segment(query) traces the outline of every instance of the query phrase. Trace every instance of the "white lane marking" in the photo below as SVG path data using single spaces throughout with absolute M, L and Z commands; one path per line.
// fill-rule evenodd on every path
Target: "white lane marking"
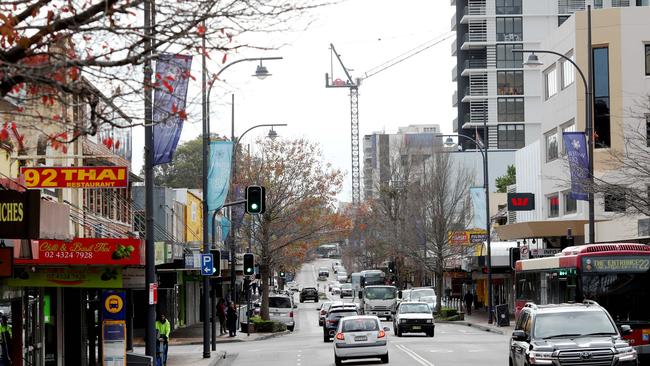
M 434 350 L 430 350 L 429 352 L 434 353 L 442 352 L 443 353 L 451 353 L 455 351 L 449 349 L 445 350 L 440 350 L 432 349 Z
M 413 359 L 420 364 L 424 366 L 435 366 L 435 365 L 422 357 L 415 352 L 403 345 L 396 345 L 396 347 L 405 353 Z

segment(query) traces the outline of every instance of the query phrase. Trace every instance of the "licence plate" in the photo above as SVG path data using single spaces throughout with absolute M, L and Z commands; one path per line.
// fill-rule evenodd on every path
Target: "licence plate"
M 355 342 L 362 341 L 367 341 L 367 336 L 355 336 L 355 339 L 354 337 Z
M 415 330 L 420 330 L 421 328 L 421 326 L 412 326 L 412 329 Z

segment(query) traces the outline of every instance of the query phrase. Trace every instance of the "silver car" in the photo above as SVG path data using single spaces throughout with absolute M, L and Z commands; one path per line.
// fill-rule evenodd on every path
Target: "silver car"
M 294 307 L 292 299 L 287 295 L 275 294 L 271 294 L 269 297 L 269 315 L 270 319 L 279 322 L 284 323 L 289 331 L 293 331 L 295 326 L 294 315 L 293 311 Z
M 335 357 L 335 365 L 340 366 L 343 360 L 352 359 L 363 359 L 376 358 L 380 359 L 382 363 L 388 363 L 389 359 L 388 352 L 388 337 L 387 332 L 391 330 L 388 327 L 382 328 L 379 318 L 375 316 L 351 316 L 342 318 L 339 322 L 333 344 Z

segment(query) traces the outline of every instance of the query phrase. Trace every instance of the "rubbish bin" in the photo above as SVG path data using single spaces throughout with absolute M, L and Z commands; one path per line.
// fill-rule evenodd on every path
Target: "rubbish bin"
M 507 304 L 500 304 L 495 307 L 497 323 L 497 326 L 502 327 L 510 326 L 510 319 L 509 308 Z
M 153 358 L 150 356 L 139 354 L 131 353 L 127 353 L 126 356 L 126 365 L 129 366 L 153 366 Z

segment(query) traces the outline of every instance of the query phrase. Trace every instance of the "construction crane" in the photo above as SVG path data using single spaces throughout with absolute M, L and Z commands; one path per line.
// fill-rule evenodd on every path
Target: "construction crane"
M 358 90 L 362 81 L 404 61 L 454 36 L 455 32 L 449 32 L 424 43 L 364 73 L 364 77 L 353 79 L 349 72 L 351 70 L 346 68 L 339 54 L 332 43 L 330 43 L 331 59 L 331 65 L 330 74 L 325 74 L 327 88 L 348 88 L 350 93 L 351 129 L 351 149 L 352 171 L 352 202 L 353 206 L 358 206 L 361 200 L 361 181 L 359 157 L 359 123 Z M 345 75 L 345 80 L 338 78 L 334 78 L 334 66 L 333 56 L 335 56 Z

